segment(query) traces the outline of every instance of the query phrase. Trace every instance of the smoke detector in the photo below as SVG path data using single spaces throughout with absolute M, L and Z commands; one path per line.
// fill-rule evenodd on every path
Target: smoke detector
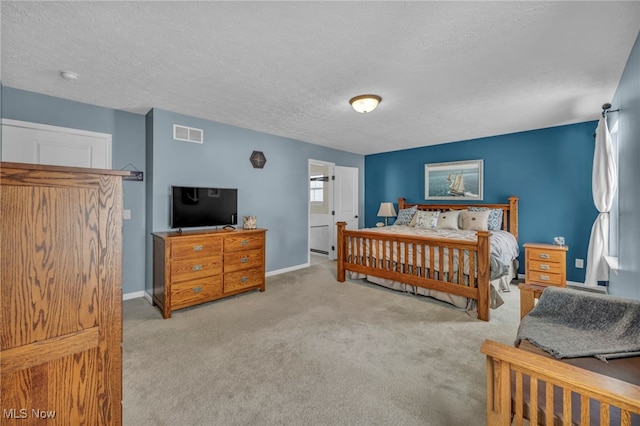
M 60 74 L 64 79 L 70 81 L 74 81 L 78 79 L 78 74 L 74 72 L 70 71 L 61 71 Z

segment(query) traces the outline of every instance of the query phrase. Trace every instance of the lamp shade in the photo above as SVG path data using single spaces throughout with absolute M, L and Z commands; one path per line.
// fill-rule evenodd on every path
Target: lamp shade
M 368 94 L 370 95 L 362 95 L 352 98 L 349 102 L 352 106 L 354 110 L 360 113 L 367 113 L 373 111 L 378 105 L 381 101 L 381 97 L 377 95 Z
M 380 205 L 377 215 L 377 216 L 382 217 L 395 217 L 397 216 L 393 203 L 389 202 L 382 202 Z

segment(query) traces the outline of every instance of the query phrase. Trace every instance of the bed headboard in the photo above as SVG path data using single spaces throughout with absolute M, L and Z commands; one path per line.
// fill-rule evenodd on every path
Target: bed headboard
M 483 204 L 477 203 L 455 204 L 428 204 L 406 203 L 405 198 L 398 198 L 398 208 L 401 209 L 413 207 L 414 205 L 418 205 L 418 210 L 431 211 L 463 210 L 470 206 L 475 207 L 483 207 L 493 209 L 499 209 L 503 210 L 503 218 L 502 229 L 511 233 L 518 241 L 518 202 L 519 198 L 516 196 L 511 196 L 508 198 L 509 204 Z

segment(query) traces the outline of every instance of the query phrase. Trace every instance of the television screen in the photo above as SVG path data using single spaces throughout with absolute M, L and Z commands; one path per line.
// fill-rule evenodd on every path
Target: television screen
M 171 228 L 178 228 L 214 226 L 237 225 L 237 189 L 196 187 L 172 186 L 172 195 Z

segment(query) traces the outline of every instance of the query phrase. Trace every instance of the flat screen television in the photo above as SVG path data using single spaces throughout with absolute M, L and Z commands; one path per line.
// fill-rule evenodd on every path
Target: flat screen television
M 216 226 L 237 225 L 237 189 L 201 187 L 171 186 L 172 197 L 171 210 L 171 228 L 179 228 Z

